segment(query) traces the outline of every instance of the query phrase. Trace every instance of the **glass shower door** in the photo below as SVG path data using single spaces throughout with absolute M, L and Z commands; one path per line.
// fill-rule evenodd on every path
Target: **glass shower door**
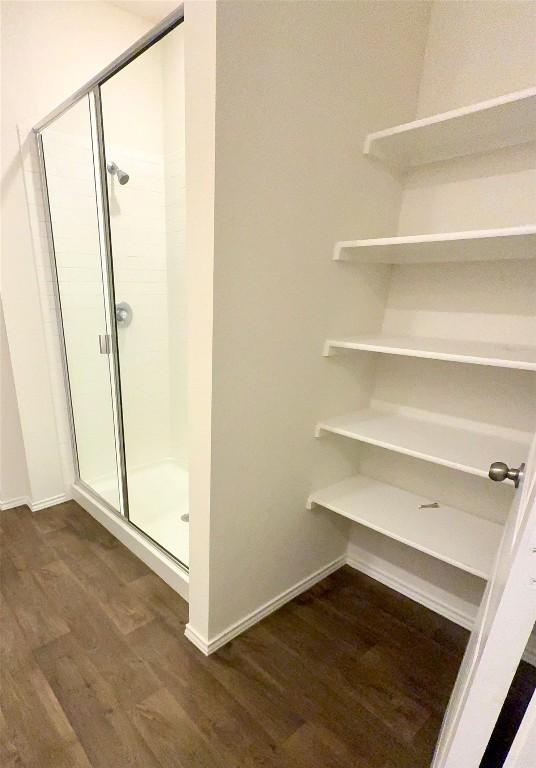
M 188 471 L 186 451 L 186 335 L 184 232 L 184 119 L 183 30 L 180 25 L 100 86 L 111 241 L 111 258 L 116 307 L 117 339 L 129 520 L 183 564 L 188 565 Z
M 82 482 L 103 499 L 116 511 L 122 511 L 117 435 L 112 388 L 112 375 L 110 349 L 110 331 L 106 306 L 107 286 L 96 205 L 96 190 L 93 142 L 89 100 L 86 95 L 42 131 L 42 150 L 48 196 L 59 300 L 63 331 L 66 366 L 79 477 Z

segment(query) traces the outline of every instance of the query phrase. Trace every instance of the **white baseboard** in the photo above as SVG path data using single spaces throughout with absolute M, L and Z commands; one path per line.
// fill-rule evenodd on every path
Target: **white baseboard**
M 36 512 L 63 502 L 70 500 L 71 496 L 65 493 L 63 493 L 34 502 L 27 496 L 15 498 L 8 500 L 0 500 L 0 510 L 8 510 L 20 506 L 28 506 L 32 512 Z
M 341 556 L 308 576 L 293 586 L 278 595 L 210 639 L 204 637 L 188 623 L 185 630 L 186 637 L 200 650 L 207 656 L 213 653 L 234 638 L 270 614 L 344 565 L 346 560 L 345 556 Z
M 347 556 L 346 564 L 356 570 L 365 574 L 428 608 L 468 630 L 472 629 L 475 617 L 472 613 L 462 611 L 447 603 L 427 594 L 423 591 L 383 570 L 364 562 L 357 558 Z M 522 659 L 536 667 L 536 636 L 532 633 Z
M 77 503 L 93 517 L 171 587 L 175 591 L 188 602 L 188 595 L 189 577 L 187 572 L 170 557 L 126 521 L 91 497 L 83 488 L 75 483 L 72 487 L 73 497 Z
M 0 499 L 0 509 L 2 511 L 25 505 L 31 508 L 31 503 L 29 497 L 23 496 L 6 500 Z
M 413 585 L 400 579 L 387 571 L 376 567 L 353 556 L 347 556 L 346 564 L 354 569 L 399 592 L 459 625 L 467 629 L 471 629 L 475 618 L 473 614 L 458 609 L 444 601 L 439 600 L 423 591 L 418 589 Z
M 71 500 L 72 496 L 66 493 L 62 493 L 36 502 L 31 502 L 29 505 L 32 512 L 36 512 L 61 503 Z
M 209 645 L 208 641 L 188 623 L 185 628 L 185 635 L 204 655 L 208 656 L 213 651 L 208 649 Z

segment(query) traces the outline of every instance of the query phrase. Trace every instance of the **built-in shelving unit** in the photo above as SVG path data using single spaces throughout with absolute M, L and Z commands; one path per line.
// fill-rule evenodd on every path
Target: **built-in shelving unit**
M 436 502 L 399 488 L 364 476 L 357 476 L 342 481 L 312 494 L 308 501 L 308 508 L 318 505 L 468 572 L 486 579 L 490 576 L 494 557 L 502 532 L 501 525 L 442 504 L 435 507 L 429 507 Z
M 477 381 L 485 373 L 456 366 L 443 374 L 438 368 L 427 371 L 427 382 L 435 382 L 424 398 L 429 404 L 435 396 L 441 399 L 436 412 L 407 407 L 402 403 L 388 403 L 372 395 L 369 408 L 319 421 L 315 436 L 330 433 L 485 479 L 491 463 L 498 460 L 517 468 L 527 457 L 533 433 L 448 416 L 449 408 L 456 414 L 456 398 L 463 397 L 465 385 L 486 398 L 486 409 L 491 423 L 504 402 L 505 392 L 520 393 L 529 412 L 526 375 L 517 372 L 536 371 L 536 339 L 529 338 L 528 323 L 518 323 L 517 345 L 493 342 L 493 332 L 518 314 L 515 298 L 503 293 L 503 288 L 528 288 L 533 265 L 525 264 L 521 279 L 521 264 L 510 265 L 510 272 L 517 275 L 517 283 L 504 281 L 505 269 L 488 270 L 487 262 L 536 259 L 536 223 L 499 228 L 337 241 L 332 259 L 370 265 L 439 264 L 481 262 L 468 270 L 481 279 L 468 281 L 467 290 L 475 290 L 475 314 L 488 315 L 487 340 L 389 335 L 380 330 L 376 334 L 329 337 L 324 344 L 325 357 L 343 350 L 350 350 L 510 369 L 501 375 L 501 386 L 495 392 L 492 379 Z M 485 507 L 476 515 L 359 474 L 311 494 L 307 507 L 319 506 L 474 575 L 488 579 L 504 526 L 486 518 Z M 364 152 L 398 169 L 406 170 L 433 163 L 536 141 L 536 87 L 371 133 L 366 137 Z M 411 299 L 407 313 L 433 312 L 435 307 L 422 293 L 430 284 L 420 280 L 420 269 L 406 274 L 401 282 L 401 271 L 391 271 L 389 291 L 393 291 L 394 301 Z M 450 325 L 444 303 L 439 302 L 437 313 L 447 315 L 433 329 L 460 328 L 459 317 Z M 452 282 L 449 287 L 453 315 L 463 304 L 467 324 L 472 323 L 466 295 L 462 305 L 453 300 Z M 465 478 L 464 489 L 472 488 L 472 506 L 478 504 L 480 493 L 475 486 L 481 480 Z M 438 496 L 449 497 L 450 489 L 437 473 Z M 496 312 L 490 299 L 492 290 L 502 293 Z M 527 294 L 521 291 L 520 311 L 527 315 Z M 364 284 L 374 292 L 369 270 L 364 270 Z M 438 270 L 433 290 L 442 291 Z M 415 303 L 408 278 L 416 281 Z M 481 317 L 473 326 L 476 334 L 483 326 Z M 445 280 L 452 280 L 454 270 L 445 270 Z M 376 376 L 384 375 L 386 370 L 378 366 Z M 378 283 L 386 272 L 377 270 Z M 389 375 L 396 376 L 396 366 L 391 366 Z M 419 317 L 418 327 L 423 329 L 425 320 Z M 377 291 L 372 308 L 377 313 Z M 412 397 L 419 390 L 416 381 Z
M 426 418 L 405 412 L 370 408 L 364 410 L 326 419 L 317 424 L 316 433 L 329 432 L 394 451 L 481 477 L 488 477 L 489 465 L 499 457 L 510 466 L 519 466 L 526 458 L 530 441 L 530 434 L 509 430 L 507 435 L 496 430 L 448 424 L 432 417 Z
M 434 115 L 369 134 L 365 140 L 364 153 L 378 158 L 401 169 L 405 169 L 462 156 L 500 149 L 536 140 L 536 88 L 530 88 L 446 112 Z
M 340 349 L 366 351 L 394 355 L 423 358 L 525 370 L 536 371 L 536 346 L 521 346 L 463 340 L 417 337 L 395 337 L 378 334 L 374 336 L 358 336 L 326 340 L 323 355 L 328 356 L 335 350 Z
M 536 257 L 536 224 L 498 229 L 480 230 L 383 238 L 344 241 L 336 242 L 333 259 L 368 263 L 403 264 L 437 262 L 460 262 L 491 261 L 509 259 L 527 259 Z

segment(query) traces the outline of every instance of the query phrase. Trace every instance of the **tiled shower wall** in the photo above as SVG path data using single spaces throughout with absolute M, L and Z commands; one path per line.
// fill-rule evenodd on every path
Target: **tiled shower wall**
M 170 364 L 168 302 L 168 278 L 165 193 L 163 159 L 161 155 L 144 153 L 112 145 L 106 146 L 107 159 L 112 159 L 129 173 L 130 178 L 127 184 L 119 185 L 115 177 L 111 178 L 109 198 L 116 302 L 127 302 L 132 308 L 133 319 L 128 327 L 118 326 L 118 336 L 125 434 L 128 465 L 130 470 L 167 460 L 171 452 L 170 409 Z

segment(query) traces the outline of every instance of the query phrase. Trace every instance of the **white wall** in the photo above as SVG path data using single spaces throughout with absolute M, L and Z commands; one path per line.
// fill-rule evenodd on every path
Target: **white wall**
M 54 318 L 51 312 L 51 292 L 42 224 L 43 212 L 39 199 L 32 195 L 37 166 L 27 154 L 26 177 L 22 173 L 16 124 L 21 125 L 26 145 L 29 128 L 149 29 L 153 24 L 104 2 L 11 2 L 2 2 L 2 201 L 4 220 L 2 235 L 2 272 L 4 308 L 28 466 L 31 498 L 35 502 L 62 497 L 71 482 L 70 447 Z M 29 184 L 30 206 L 38 231 L 30 234 L 25 182 Z
M 345 444 L 313 439 L 315 421 L 334 409 L 344 409 L 365 396 L 355 388 L 355 371 L 332 369 L 321 356 L 322 341 L 328 332 L 348 332 L 356 322 L 378 323 L 386 289 L 386 269 L 370 270 L 363 281 L 352 269 L 338 268 L 329 259 L 336 239 L 364 234 L 383 234 L 395 227 L 401 186 L 387 171 L 364 162 L 359 148 L 369 129 L 414 116 L 426 29 L 428 6 L 422 3 L 256 3 L 226 2 L 218 6 L 217 22 L 213 381 L 208 634 L 210 639 L 264 603 L 344 554 L 346 545 L 346 524 L 332 515 L 307 513 L 304 504 L 313 486 L 350 471 L 351 458 Z M 195 571 L 192 552 L 190 624 L 202 634 L 203 620 L 198 609 Z M 196 523 L 192 507 L 192 538 Z
M 442 0 L 433 4 L 416 117 L 455 108 L 532 86 L 536 80 L 536 2 L 472 2 L 454 3 Z M 407 175 L 401 208 L 398 232 L 404 234 L 513 226 L 533 223 L 536 206 L 536 144 L 528 144 L 500 151 L 426 166 Z
M 532 0 L 497 1 L 465 0 L 461 2 L 438 0 L 433 3 L 416 116 L 421 117 L 534 86 L 536 74 L 536 48 L 534 41 L 536 26 L 536 3 Z
M 0 509 L 10 507 L 27 502 L 29 491 L 28 477 L 16 394 L 13 380 L 12 369 L 5 327 L 2 304 L 0 303 L 0 452 Z
M 216 2 L 186 2 L 184 23 L 188 25 L 188 34 L 185 38 L 185 107 L 188 117 L 185 128 L 186 203 L 188 231 L 185 247 L 188 308 L 187 365 L 190 544 L 189 620 L 191 625 L 202 638 L 208 638 L 209 606 L 211 519 L 211 420 L 212 398 L 214 230 L 216 69 Z

